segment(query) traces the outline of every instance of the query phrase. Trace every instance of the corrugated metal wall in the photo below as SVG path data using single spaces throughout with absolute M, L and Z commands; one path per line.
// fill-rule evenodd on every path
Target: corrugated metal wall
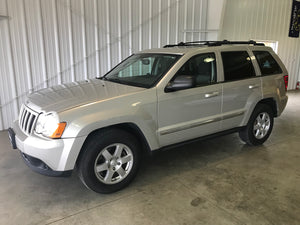
M 8 19 L 0 17 L 0 125 L 0 130 L 8 128 L 17 117 L 20 106 L 29 92 L 57 84 L 101 76 L 120 61 L 133 53 L 143 49 L 159 47 L 169 43 L 175 43 L 182 41 L 213 39 L 217 39 L 217 32 L 219 25 L 223 0 L 76 0 L 0 0 L 0 15 L 8 16 Z
M 278 54 L 286 66 L 289 72 L 289 89 L 295 89 L 297 80 L 300 79 L 300 38 L 289 38 L 288 35 L 292 4 L 292 0 L 226 0 L 225 9 L 222 29 L 221 29 L 219 37 L 221 39 L 236 40 L 245 40 L 249 39 L 264 40 L 271 40 L 278 41 Z

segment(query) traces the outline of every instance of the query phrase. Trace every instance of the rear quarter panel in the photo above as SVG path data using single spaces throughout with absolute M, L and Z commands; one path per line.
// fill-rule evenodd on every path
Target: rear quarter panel
M 262 91 L 263 99 L 266 99 L 271 98 L 276 101 L 277 111 L 277 117 L 281 114 L 285 107 L 287 103 L 288 98 L 286 94 L 285 85 L 283 78 L 283 76 L 288 75 L 288 72 L 286 68 L 278 56 L 272 49 L 273 48 L 262 46 L 249 46 L 250 51 L 268 51 L 276 61 L 282 69 L 282 73 L 278 74 L 264 76 L 262 75 L 256 59 L 254 60 L 257 65 L 258 71 L 258 75 L 261 76 L 262 87 Z
M 281 74 L 277 74 L 265 76 L 261 76 L 262 78 L 262 87 L 263 97 L 264 99 L 268 98 L 272 98 L 276 101 L 277 111 L 277 116 L 280 116 L 286 106 L 288 99 L 288 95 L 287 97 L 286 92 L 285 85 L 283 77 L 288 74 L 288 72 L 285 66 L 279 57 L 271 48 L 267 48 L 267 49 L 282 69 L 282 73 Z
M 276 101 L 277 111 L 277 116 L 280 116 L 285 107 L 287 103 L 288 98 L 286 94 L 285 85 L 283 78 L 283 74 L 279 74 L 277 75 L 263 76 L 262 79 L 262 85 L 263 97 L 264 99 L 268 98 L 272 98 Z

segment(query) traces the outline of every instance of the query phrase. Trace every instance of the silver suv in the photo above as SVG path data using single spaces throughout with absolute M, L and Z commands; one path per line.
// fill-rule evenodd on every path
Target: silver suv
M 288 99 L 286 92 L 288 77 L 286 68 L 272 49 L 254 41 L 244 42 L 214 41 L 216 42 L 193 42 L 168 45 L 163 48 L 143 51 L 133 55 L 126 59 L 101 78 L 75 82 L 41 90 L 29 95 L 20 112 L 19 118 L 9 130 L 9 135 L 13 148 L 18 148 L 27 165 L 36 172 L 52 176 L 67 176 L 76 167 L 80 178 L 87 187 L 99 193 L 109 193 L 119 190 L 129 184 L 136 175 L 141 159 L 141 154 L 196 139 L 235 132 L 239 132 L 241 139 L 249 145 L 261 145 L 268 139 L 273 127 L 273 118 L 279 116 L 285 108 Z

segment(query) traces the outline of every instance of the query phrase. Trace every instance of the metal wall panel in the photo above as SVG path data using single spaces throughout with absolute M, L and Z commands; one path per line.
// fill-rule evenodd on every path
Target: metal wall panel
M 218 30 L 219 22 L 211 27 L 208 26 L 208 19 L 221 14 L 222 5 L 224 0 L 46 0 L 0 0 L 0 15 L 8 15 L 9 19 L 0 19 L 0 130 L 5 129 L 12 125 L 12 121 L 17 118 L 19 109 L 27 94 L 33 91 L 58 84 L 96 77 L 104 74 L 121 60 L 142 49 L 155 48 L 171 43 L 176 43 L 182 41 L 205 40 L 207 36 L 203 30 L 212 29 Z M 217 33 L 213 31 L 212 38 L 217 39 Z M 210 3 L 210 18 L 207 12 Z
M 287 68 L 289 73 L 289 85 L 288 89 L 295 89 L 297 80 L 300 79 L 300 38 L 289 38 L 288 35 L 292 4 L 292 0 L 226 0 L 225 9 L 223 21 L 223 25 L 221 29 L 219 37 L 221 39 L 236 40 L 247 40 L 251 39 L 258 40 L 267 40 L 278 41 L 278 54 Z

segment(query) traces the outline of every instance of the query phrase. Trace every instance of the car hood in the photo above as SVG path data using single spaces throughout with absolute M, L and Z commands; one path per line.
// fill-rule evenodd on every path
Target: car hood
M 52 111 L 59 112 L 63 111 L 79 106 L 91 103 L 98 101 L 102 101 L 130 94 L 144 90 L 144 88 L 136 87 L 105 81 L 98 79 L 92 79 L 88 80 L 69 83 L 56 86 L 50 88 L 42 89 L 29 95 L 26 104 L 34 110 L 39 111 Z

